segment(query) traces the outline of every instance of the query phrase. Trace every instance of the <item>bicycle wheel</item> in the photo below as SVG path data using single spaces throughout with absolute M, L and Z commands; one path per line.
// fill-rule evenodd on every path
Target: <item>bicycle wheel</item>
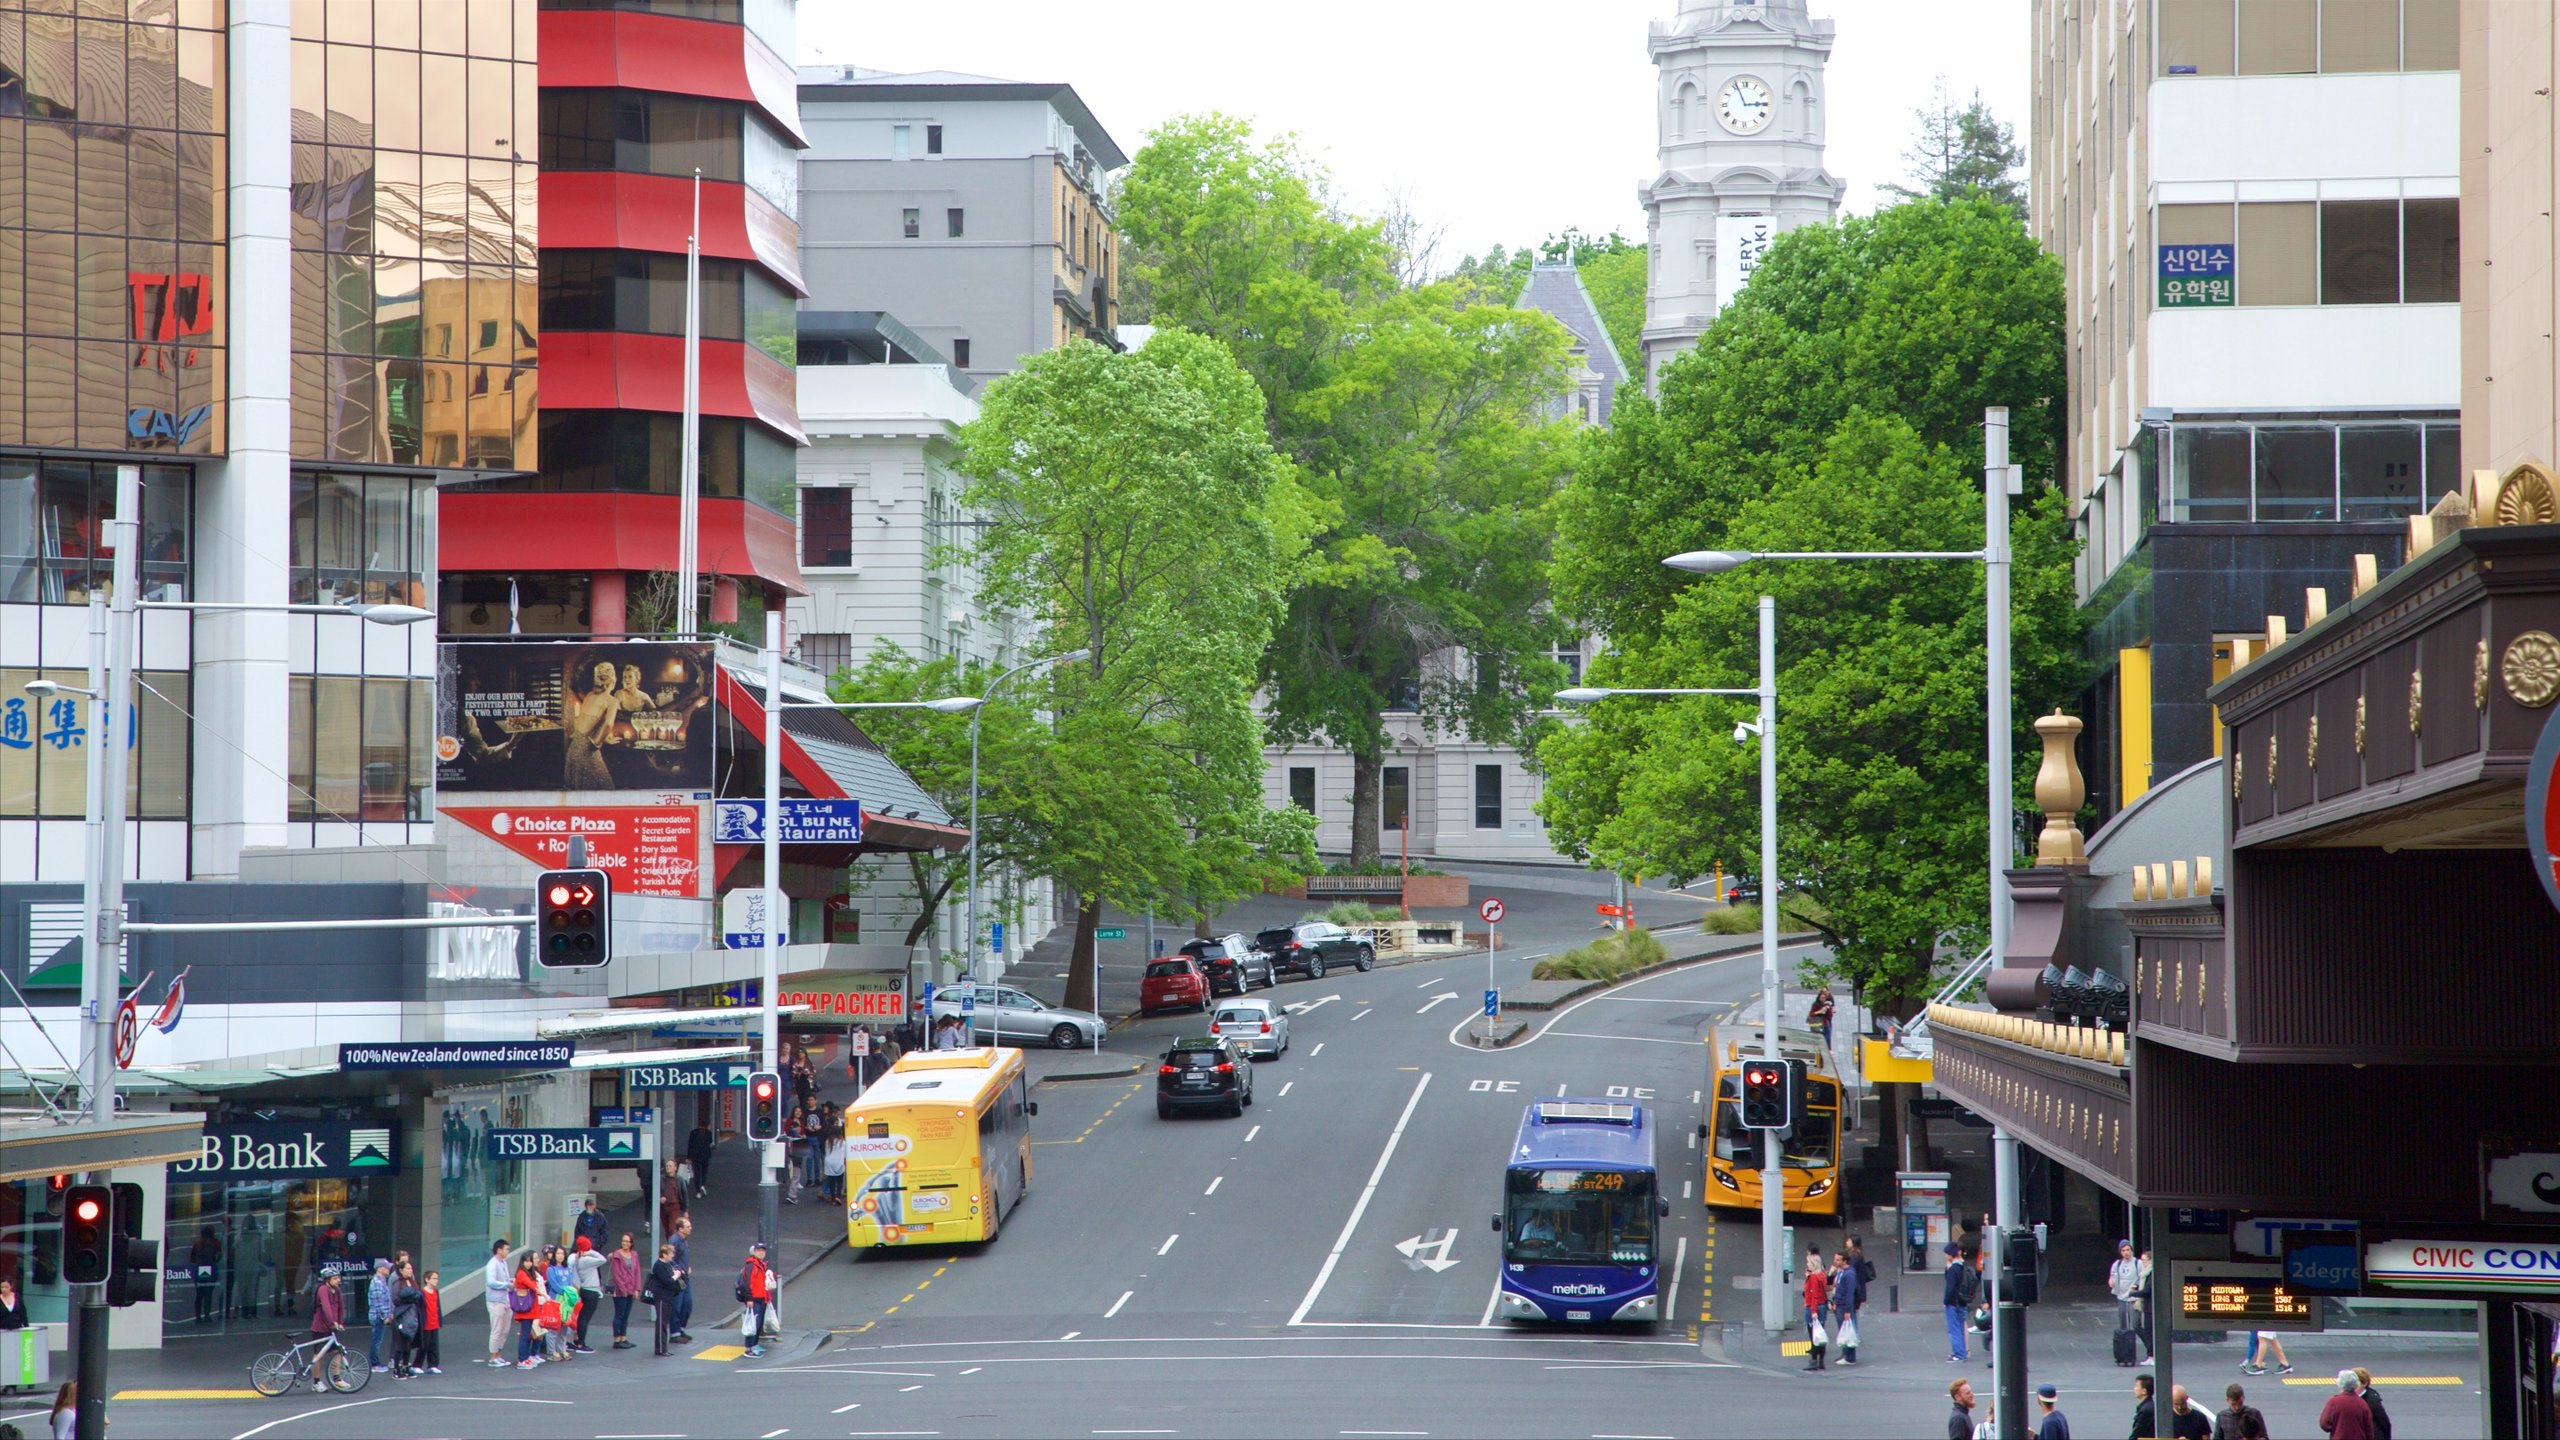
M 342 1394 L 353 1394 L 363 1389 L 369 1381 L 371 1372 L 366 1363 L 355 1359 L 347 1349 L 340 1347 L 330 1351 L 323 1373 L 330 1387 Z
M 294 1385 L 295 1363 L 283 1352 L 270 1352 L 259 1357 L 250 1368 L 251 1385 L 263 1396 L 274 1397 L 286 1394 Z

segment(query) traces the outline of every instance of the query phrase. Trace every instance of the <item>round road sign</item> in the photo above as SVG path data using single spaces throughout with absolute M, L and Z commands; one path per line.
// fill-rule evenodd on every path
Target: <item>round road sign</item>
M 1479 906 L 1479 914 L 1488 924 L 1497 923 L 1504 917 L 1505 911 L 1504 903 L 1500 899 L 1488 897 Z
M 120 1004 L 116 1014 L 113 1035 L 113 1054 L 118 1069 L 129 1068 L 135 1054 L 140 1026 L 137 1006 L 133 998 L 126 998 Z

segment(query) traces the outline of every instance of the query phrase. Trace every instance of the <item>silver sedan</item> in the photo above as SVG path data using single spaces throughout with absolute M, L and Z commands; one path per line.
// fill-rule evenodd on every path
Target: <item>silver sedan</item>
M 1054 1007 L 1012 986 L 982 983 L 976 987 L 974 1008 L 967 1012 L 978 1039 L 1029 1046 L 1045 1045 L 1057 1049 L 1089 1048 L 1108 1033 L 1108 1024 L 1092 1012 Z M 965 1015 L 955 987 L 936 990 L 931 1011 L 935 1019 Z
M 1251 1056 L 1276 1058 L 1288 1049 L 1290 1015 L 1270 1000 L 1237 997 L 1223 1001 L 1216 1008 L 1211 1029 L 1212 1035 L 1232 1041 Z

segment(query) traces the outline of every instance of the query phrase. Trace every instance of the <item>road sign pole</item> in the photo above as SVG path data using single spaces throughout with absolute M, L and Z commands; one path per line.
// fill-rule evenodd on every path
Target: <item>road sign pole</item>
M 779 1069 L 779 951 L 782 941 L 781 813 L 781 739 L 783 614 L 779 608 L 766 611 L 766 683 L 764 725 L 764 785 L 765 807 L 761 883 L 767 889 L 761 955 L 762 1069 Z M 781 1194 L 774 1153 L 780 1146 L 753 1145 L 759 1174 L 759 1241 L 770 1247 L 777 1238 Z

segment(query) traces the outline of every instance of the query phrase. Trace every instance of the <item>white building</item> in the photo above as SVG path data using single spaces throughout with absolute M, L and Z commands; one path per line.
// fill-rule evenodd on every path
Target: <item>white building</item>
M 1824 66 L 1835 37 L 1833 21 L 1809 17 L 1804 0 L 1681 0 L 1677 18 L 1651 26 L 1650 50 L 1659 70 L 1659 160 L 1655 178 L 1639 192 L 1648 214 L 1650 269 L 1642 359 L 1648 388 L 1657 387 L 1663 364 L 1689 348 L 1750 271 L 1759 251 L 1780 232 L 1834 217 L 1847 186 L 1824 169 Z

